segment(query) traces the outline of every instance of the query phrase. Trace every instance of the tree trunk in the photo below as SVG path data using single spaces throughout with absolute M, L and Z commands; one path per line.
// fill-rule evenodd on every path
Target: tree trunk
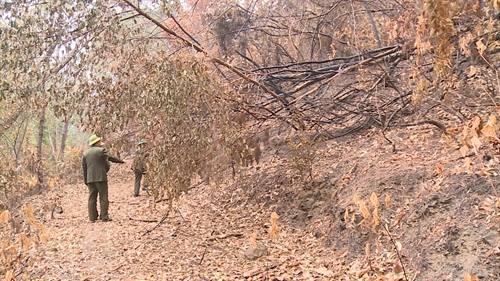
M 44 185 L 43 155 L 43 144 L 44 132 L 46 120 L 46 111 L 48 104 L 45 104 L 40 110 L 39 120 L 38 137 L 36 160 L 36 173 L 38 181 L 37 185 L 38 187 L 38 191 L 41 192 Z M 51 46 L 48 46 L 45 58 L 45 64 L 49 70 L 50 68 L 49 61 L 51 56 L 53 55 L 56 48 L 56 44 L 52 44 Z M 49 73 L 43 76 L 41 83 L 41 89 L 40 89 L 45 96 L 49 96 L 46 88 L 46 84 L 48 77 Z
M 55 117 L 54 123 L 55 123 L 54 127 L 50 141 L 51 141 L 52 151 L 53 158 L 56 163 L 60 159 L 59 154 L 57 142 L 58 142 L 59 121 Z
M 24 119 L 19 126 L 19 129 L 16 134 L 14 141 L 14 145 L 13 145 L 15 157 L 16 157 L 16 164 L 19 164 L 21 159 L 23 156 L 23 145 L 25 140 L 27 129 L 28 131 L 29 119 L 25 117 L 24 118 Z
M 67 134 L 68 134 L 69 120 L 66 120 L 64 123 L 63 129 L 61 135 L 61 141 L 60 146 L 59 159 L 64 162 L 64 153 L 66 144 Z
M 44 183 L 43 164 L 43 149 L 42 151 L 43 144 L 44 130 L 46 119 L 45 112 L 46 114 L 46 109 L 44 106 L 41 110 L 39 117 L 38 139 L 37 148 L 36 171 L 38 182 L 38 188 L 40 192 Z

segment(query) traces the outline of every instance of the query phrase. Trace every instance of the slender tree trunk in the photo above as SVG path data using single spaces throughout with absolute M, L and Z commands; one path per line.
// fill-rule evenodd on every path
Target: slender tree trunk
M 37 150 L 36 171 L 38 182 L 38 188 L 40 192 L 44 183 L 43 164 L 43 144 L 44 130 L 46 119 L 46 107 L 43 107 L 40 112 L 39 119 L 38 137 Z
M 38 181 L 37 185 L 38 187 L 38 191 L 41 192 L 44 185 L 43 155 L 43 144 L 44 132 L 46 120 L 46 111 L 48 104 L 45 104 L 40 110 L 39 120 L 38 137 L 36 160 L 36 173 Z M 47 48 L 45 59 L 45 63 L 48 69 L 50 69 L 49 61 L 51 56 L 53 55 L 56 48 L 56 43 Z M 43 76 L 41 83 L 41 90 L 44 95 L 48 95 L 46 87 L 47 78 L 50 73 Z
M 16 164 L 19 164 L 23 156 L 23 146 L 29 122 L 28 118 L 24 116 L 24 119 L 19 126 L 20 126 L 15 138 L 14 145 L 14 153 L 16 157 Z
M 371 11 L 368 7 L 366 3 L 367 2 L 363 2 L 367 15 L 372 26 L 373 33 L 375 38 L 376 39 L 378 48 L 380 48 L 382 47 L 382 43 L 380 39 L 378 30 L 374 19 Z
M 69 120 L 68 120 L 64 122 L 64 124 L 63 129 L 61 133 L 61 139 L 59 156 L 60 160 L 64 162 L 64 155 L 66 143 L 68 131 L 69 124 Z
M 58 142 L 58 138 L 59 132 L 58 134 L 59 128 L 59 122 L 56 117 L 56 119 L 54 121 L 55 125 L 54 126 L 54 130 L 53 130 L 51 139 L 52 153 L 54 161 L 57 162 L 59 159 L 59 154 L 57 142 Z

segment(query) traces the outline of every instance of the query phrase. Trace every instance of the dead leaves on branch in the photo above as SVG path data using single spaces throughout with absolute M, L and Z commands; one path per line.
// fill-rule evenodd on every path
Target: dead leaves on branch
M 49 234 L 46 229 L 35 217 L 35 213 L 31 204 L 26 204 L 25 216 L 29 227 L 18 234 L 16 234 L 19 230 L 17 225 L 20 224 L 14 220 L 8 210 L 3 211 L 0 215 L 0 225 L 1 233 L 0 237 L 2 241 L 0 248 L 0 272 L 5 272 L 5 280 L 10 281 L 15 279 L 15 276 L 21 275 L 23 278 L 27 278 L 27 272 L 34 262 L 28 255 L 28 251 L 33 248 L 37 248 L 42 244 L 46 244 L 49 240 Z
M 380 211 L 380 204 L 376 193 L 372 193 L 369 199 L 373 210 L 371 212 L 364 200 L 360 200 L 356 192 L 353 197 L 353 203 L 358 206 L 358 215 L 360 214 L 362 216 L 362 220 L 358 223 L 357 215 L 353 208 L 349 207 L 345 209 L 344 219 L 347 223 L 349 221 L 352 223 L 362 227 L 365 226 L 371 226 L 373 231 L 376 232 L 377 228 L 381 224 Z M 390 201 L 390 197 L 387 193 L 385 196 L 385 208 L 389 207 Z
M 178 53 L 175 57 L 160 53 L 156 58 L 134 50 L 130 52 L 131 61 L 118 61 L 117 70 L 124 70 L 115 74 L 120 82 L 109 86 L 104 96 L 100 94 L 93 97 L 95 103 L 105 105 L 88 109 L 89 125 L 103 132 L 118 131 L 118 135 L 126 131 L 122 127 L 128 124 L 136 126 L 136 134 L 148 139 L 150 156 L 147 160 L 149 168 L 149 182 L 156 192 L 157 198 L 176 198 L 190 187 L 192 177 L 196 175 L 207 181 L 214 178 L 220 167 L 228 164 L 229 136 L 233 136 L 230 116 L 234 112 L 229 108 L 228 93 L 218 82 L 214 81 L 207 69 L 203 58 L 187 53 Z M 141 71 L 129 72 L 130 65 L 140 65 Z M 127 142 L 120 147 L 122 151 L 126 151 L 134 144 Z
M 453 149 L 457 149 L 460 153 L 463 159 L 462 167 L 466 171 L 472 173 L 476 173 L 481 176 L 498 175 L 496 166 L 499 161 L 496 155 L 500 155 L 500 150 L 498 132 L 499 127 L 496 115 L 491 114 L 485 124 L 481 117 L 476 116 L 460 127 L 448 128 L 443 136 L 446 143 Z M 445 167 L 444 163 L 440 162 L 437 168 L 438 175 L 442 175 L 445 171 Z M 455 169 L 455 172 L 460 172 L 460 169 Z
M 452 19 L 454 10 L 451 1 L 441 0 L 424 1 L 423 9 L 420 16 L 418 16 L 418 23 L 417 32 L 415 37 L 416 59 L 416 65 L 413 76 L 417 79 L 417 86 L 413 96 L 413 101 L 419 103 L 428 95 L 430 85 L 424 75 L 421 75 L 422 70 L 420 67 L 428 54 L 432 52 L 436 55 L 433 59 L 434 71 L 434 77 L 432 82 L 435 86 L 444 78 L 448 81 L 441 86 L 445 89 L 450 88 L 453 84 L 453 70 L 452 63 L 455 47 L 451 39 L 456 33 Z
M 456 102 L 461 94 L 455 95 L 456 90 L 460 88 L 460 79 L 483 76 L 484 68 L 480 68 L 477 63 L 477 59 L 495 69 L 492 59 L 499 44 L 497 39 L 498 21 L 486 15 L 491 12 L 491 7 L 481 4 L 482 1 L 461 1 L 427 0 L 422 2 L 418 23 L 414 37 L 415 56 L 411 60 L 415 63 L 412 69 L 412 76 L 415 80 L 413 97 L 413 101 L 417 103 L 424 102 L 429 93 L 440 94 L 442 99 L 453 94 L 453 98 L 447 98 L 459 108 L 465 105 L 460 102 Z M 457 51 L 472 62 L 468 67 L 468 73 L 460 73 L 455 70 L 462 64 L 455 56 Z M 458 17 L 463 24 L 456 25 Z M 497 74 L 495 88 L 499 87 Z M 431 67 L 422 66 L 428 63 Z M 458 37 L 458 43 L 453 39 Z M 431 73 L 426 72 L 431 69 Z
M 271 224 L 271 226 L 269 230 L 270 237 L 273 242 L 277 237 L 279 233 L 280 228 L 278 226 L 278 220 L 280 216 L 275 212 L 272 212 L 270 220 Z
M 492 139 L 499 140 L 497 136 L 498 126 L 497 124 L 497 120 L 496 116 L 492 115 L 490 116 L 489 116 L 488 120 L 485 126 L 482 128 L 481 133 L 482 133 L 484 137 Z
M 351 205 L 345 209 L 344 220 L 348 226 L 351 225 L 358 231 L 363 231 L 370 228 L 377 237 L 375 244 L 377 249 L 376 253 L 372 253 L 371 249 L 374 245 L 368 241 L 365 246 L 365 253 L 366 261 L 370 264 L 358 271 L 356 278 L 373 276 L 374 280 L 379 280 L 377 278 L 384 278 L 384 280 L 407 280 L 405 271 L 402 263 L 403 261 L 400 254 L 403 249 L 401 242 L 394 240 L 389 231 L 389 226 L 385 225 L 383 229 L 380 228 L 381 223 L 389 224 L 388 218 L 381 218 L 381 206 L 377 195 L 373 192 L 368 200 L 361 200 L 356 192 L 353 196 L 353 204 L 358 207 L 357 212 Z M 382 250 L 381 237 L 387 237 L 394 247 L 392 250 L 397 252 L 395 254 L 390 250 Z M 390 196 L 386 193 L 384 203 L 387 210 L 390 206 Z M 392 271 L 386 267 L 393 267 Z M 357 219 L 361 216 L 361 220 Z

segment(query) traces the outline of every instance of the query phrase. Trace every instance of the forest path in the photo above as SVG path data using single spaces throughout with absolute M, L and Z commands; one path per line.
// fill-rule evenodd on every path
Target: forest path
M 320 148 L 315 164 L 317 175 L 307 186 L 296 183 L 296 172 L 275 150 L 269 149 L 268 158 L 257 166 L 241 169 L 233 180 L 230 171 L 222 182 L 198 185 L 175 201 L 169 213 L 166 201 L 154 204 L 152 197 L 141 190 L 141 196 L 133 197 L 133 174 L 130 170 L 130 159 L 123 165 L 113 165 L 109 174 L 110 222 L 89 223 L 87 212 L 88 189 L 83 183 L 55 186 L 43 194 L 27 198 L 26 202 L 33 205 L 36 216 L 51 235 L 49 242 L 29 252 L 28 278 L 20 280 L 288 280 L 462 280 L 470 273 L 482 280 L 499 280 L 500 261 L 497 199 L 492 188 L 500 185 L 498 177 L 483 177 L 463 171 L 463 162 L 444 160 L 460 158 L 460 151 L 434 148 L 441 147 L 442 138 L 429 133 L 424 143 L 420 134 L 409 131 L 410 136 L 403 137 L 396 154 L 382 137 L 377 148 L 377 137 L 361 138 L 350 146 L 341 146 L 331 142 Z M 360 224 L 362 210 L 353 203 L 355 194 L 368 206 L 374 205 L 371 196 L 376 193 L 381 206 L 379 215 L 385 224 L 390 226 L 389 232 L 381 225 L 374 232 L 370 220 Z M 251 244 L 250 239 L 255 234 L 257 243 L 267 247 L 268 254 L 253 261 L 243 256 Z M 271 240 L 269 233 L 271 212 L 276 212 L 281 216 L 278 220 L 279 232 L 277 239 Z M 44 206 L 55 201 L 64 211 L 52 218 Z M 500 160 L 495 157 L 483 167 L 497 166 Z M 443 175 L 435 170 L 444 162 Z M 394 250 L 400 248 L 402 259 Z M 344 219 L 348 208 L 349 220 Z
M 79 183 L 63 187 L 59 190 L 54 190 L 48 193 L 58 198 L 58 205 L 64 210 L 61 215 L 56 214 L 54 219 L 47 219 L 44 223 L 52 237 L 46 247 L 46 251 L 40 262 L 40 277 L 47 280 L 158 280 L 157 272 L 145 263 L 146 258 L 140 247 L 143 242 L 140 234 L 145 232 L 147 227 L 152 228 L 156 223 L 147 223 L 130 220 L 128 215 L 137 217 L 139 213 L 146 211 L 149 200 L 148 196 L 132 197 L 132 191 L 133 173 L 126 171 L 125 165 L 119 166 L 113 165 L 109 178 L 109 197 L 110 203 L 109 212 L 114 221 L 92 223 L 88 222 L 87 203 L 88 192 L 86 186 Z M 158 215 L 151 215 L 148 220 L 154 220 Z M 159 258 L 149 254 L 149 258 Z M 152 277 L 154 273 L 156 277 Z
M 34 253 L 37 261 L 30 273 L 30 280 L 260 280 L 274 277 L 278 280 L 289 280 L 292 276 L 301 277 L 297 280 L 332 280 L 335 272 L 330 269 L 341 266 L 342 260 L 331 250 L 325 248 L 311 233 L 280 224 L 280 237 L 272 243 L 267 232 L 271 211 L 263 205 L 247 204 L 248 199 L 240 198 L 241 190 L 229 190 L 224 186 L 211 185 L 199 187 L 180 198 L 162 224 L 158 223 L 167 213 L 167 206 L 159 203 L 153 206 L 152 196 L 142 191 L 140 197 L 133 197 L 133 176 L 128 163 L 123 165 L 113 165 L 109 174 L 109 214 L 113 221 L 89 223 L 87 211 L 87 188 L 81 183 L 54 188 L 47 193 L 35 197 L 32 202 L 37 211 L 51 198 L 57 198 L 57 205 L 62 207 L 63 212 L 51 220 L 49 212 L 39 212 L 38 217 L 50 233 L 50 241 Z M 270 254 L 252 262 L 244 258 L 245 251 L 250 245 L 249 239 L 253 232 L 257 234 L 257 242 L 267 245 Z

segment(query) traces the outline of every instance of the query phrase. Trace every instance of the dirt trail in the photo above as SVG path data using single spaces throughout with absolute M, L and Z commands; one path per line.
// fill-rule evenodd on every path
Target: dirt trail
M 244 204 L 241 190 L 226 191 L 222 188 L 200 187 L 190 194 L 182 197 L 162 225 L 157 222 L 166 214 L 166 207 L 160 204 L 153 208 L 151 198 L 143 190 L 140 197 L 132 197 L 132 176 L 125 165 L 111 167 L 109 185 L 111 222 L 88 223 L 86 210 L 87 190 L 83 184 L 56 187 L 47 194 L 37 196 L 31 200 L 36 210 L 41 210 L 48 198 L 58 198 L 58 204 L 64 211 L 51 219 L 49 213 L 37 212 L 39 219 L 47 228 L 51 235 L 50 241 L 32 254 L 36 261 L 30 275 L 30 280 L 244 280 L 260 280 L 265 277 L 275 277 L 282 281 L 294 275 L 313 280 L 331 280 L 335 274 L 332 270 L 341 261 L 334 261 L 335 252 L 326 248 L 311 234 L 282 224 L 280 236 L 276 242 L 271 242 L 267 230 L 271 211 L 262 205 Z M 244 259 L 245 250 L 250 246 L 249 238 L 254 231 L 257 235 L 257 243 L 267 244 L 269 255 L 254 261 Z
M 158 223 L 167 213 L 167 207 L 161 203 L 153 204 L 152 197 L 142 192 L 140 197 L 132 197 L 133 176 L 127 164 L 113 166 L 110 172 L 110 215 L 115 221 L 89 224 L 86 211 L 87 189 L 83 184 L 56 186 L 48 192 L 28 199 L 37 211 L 36 215 L 51 233 L 51 240 L 29 254 L 34 264 L 29 272 L 30 280 L 391 280 L 462 280 L 469 273 L 488 281 L 500 280 L 500 249 L 499 208 L 493 187 L 500 185 L 500 179 L 494 176 L 488 177 L 464 171 L 459 151 L 443 149 L 442 139 L 430 128 L 387 137 L 399 140 L 396 154 L 386 141 L 375 134 L 349 140 L 349 145 L 332 142 L 324 143 L 318 148 L 314 166 L 314 180 L 301 182 L 296 171 L 287 160 L 289 152 L 279 142 L 268 146 L 260 166 L 244 169 L 233 179 L 196 187 L 177 201 L 163 223 Z M 381 222 L 390 228 L 391 236 L 379 225 L 375 231 L 371 228 L 372 216 L 363 223 L 361 209 L 353 200 L 354 193 L 373 211 L 371 196 L 374 192 L 379 197 Z M 254 232 L 257 243 L 267 246 L 268 254 L 254 260 L 244 258 Z M 271 212 L 278 212 L 279 237 L 272 242 L 269 232 Z M 498 170 L 498 155 L 485 162 L 478 157 L 473 160 L 487 171 Z M 52 219 L 43 206 L 55 200 L 64 212 Z M 389 208 L 383 203 L 385 194 L 391 197 Z M 399 245 L 401 259 L 395 249 L 395 245 Z M 405 279 L 401 264 L 408 275 Z

